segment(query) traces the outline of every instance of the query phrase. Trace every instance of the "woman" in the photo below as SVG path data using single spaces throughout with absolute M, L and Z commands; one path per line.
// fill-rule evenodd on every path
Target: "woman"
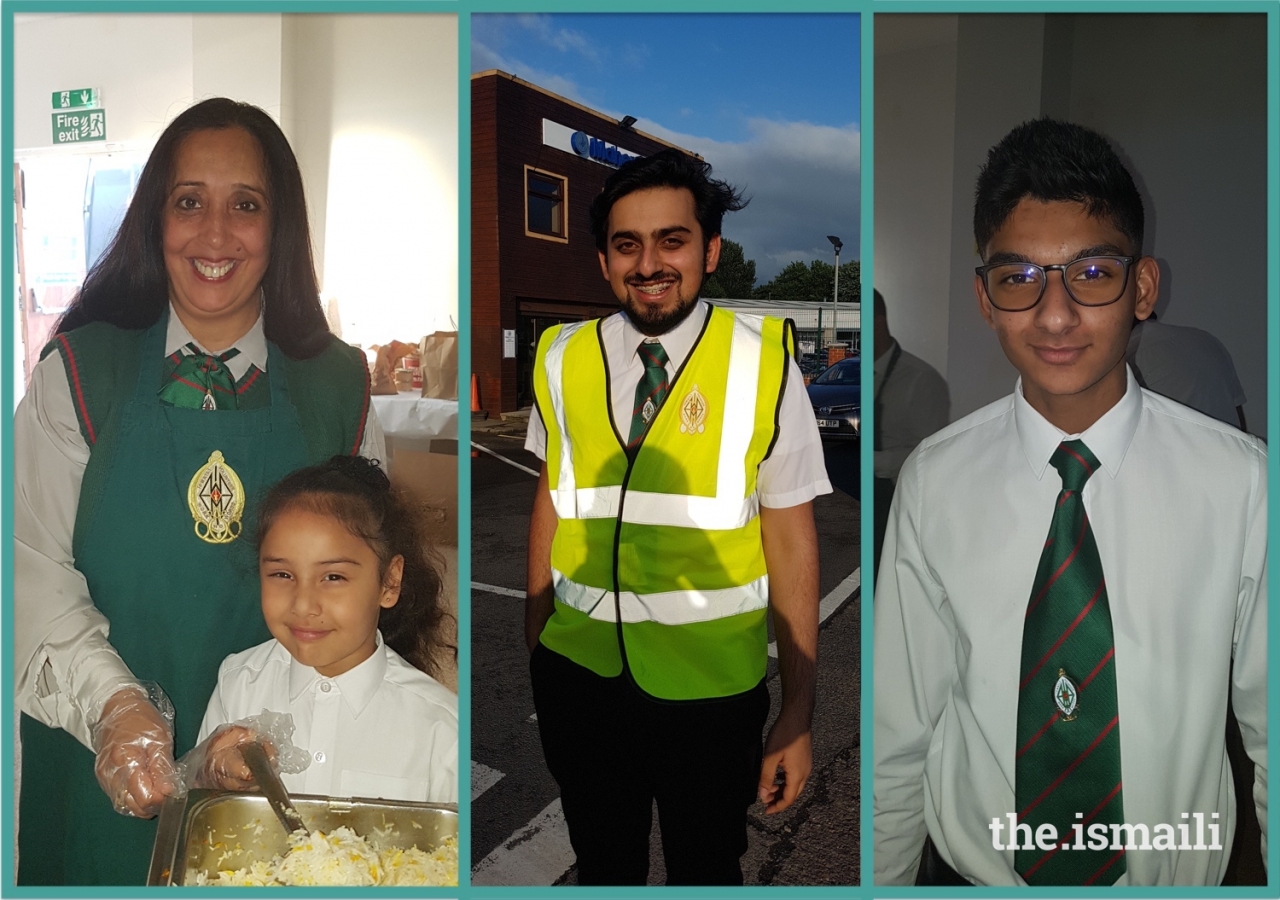
M 23 713 L 19 883 L 143 884 L 156 827 L 149 821 L 172 788 L 172 759 L 192 746 L 222 658 L 269 638 L 258 607 L 256 561 L 240 530 L 255 518 L 257 498 L 286 472 L 343 453 L 385 458 L 381 433 L 370 414 L 364 356 L 330 335 L 319 303 L 301 178 L 295 157 L 280 129 L 261 109 L 225 99 L 211 99 L 186 110 L 169 125 L 155 146 L 116 239 L 88 277 L 37 367 L 15 418 L 15 653 L 17 702 Z M 171 739 L 162 715 L 138 682 L 158 683 L 176 710 Z

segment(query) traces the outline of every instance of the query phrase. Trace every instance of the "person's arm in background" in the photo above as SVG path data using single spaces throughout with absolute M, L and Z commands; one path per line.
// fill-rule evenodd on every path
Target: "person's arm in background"
M 948 387 L 945 380 L 933 369 L 916 372 L 911 382 L 902 386 L 901 394 L 891 382 L 887 389 L 894 388 L 892 396 L 904 396 L 908 398 L 902 409 L 896 409 L 891 413 L 909 434 L 909 445 L 901 445 L 874 451 L 874 477 L 896 479 L 906 459 L 921 441 L 949 424 L 950 405 Z
M 760 521 L 763 549 L 769 574 L 769 603 L 776 633 L 782 692 L 781 710 L 766 740 L 759 787 L 761 801 L 766 804 L 766 812 L 772 814 L 788 809 L 800 794 L 812 770 L 812 724 L 815 696 L 818 619 L 818 543 L 811 502 L 785 508 L 760 507 Z M 779 772 L 784 777 L 782 786 L 774 784 Z

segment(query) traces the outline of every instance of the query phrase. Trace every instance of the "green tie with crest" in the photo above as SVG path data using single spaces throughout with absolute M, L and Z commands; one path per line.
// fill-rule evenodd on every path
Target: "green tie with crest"
M 644 341 L 639 346 L 637 352 L 644 365 L 644 371 L 636 387 L 628 449 L 637 447 L 668 393 L 668 383 L 666 365 L 668 361 L 667 353 L 658 341 Z
M 240 350 L 233 348 L 216 357 L 206 353 L 192 343 L 188 343 L 185 348 L 189 353 L 181 358 L 159 392 L 161 400 L 175 407 L 210 410 L 227 409 L 235 410 L 237 395 L 234 379 L 225 363 L 239 354 Z
M 1050 460 L 1063 479 L 1048 537 L 1042 552 L 1024 622 L 1019 691 L 1015 793 L 1018 825 L 1025 825 L 1015 843 L 1015 868 L 1030 885 L 1111 885 L 1126 869 L 1124 850 L 1111 850 L 1111 825 L 1124 822 L 1114 640 L 1109 603 L 1100 558 L 1081 495 L 1086 481 L 1099 467 L 1099 461 L 1080 440 L 1062 442 Z M 1038 848 L 1034 839 L 1037 827 L 1053 824 L 1058 841 L 1046 851 Z M 1095 824 L 1106 825 L 1106 848 L 1089 850 L 1088 831 Z

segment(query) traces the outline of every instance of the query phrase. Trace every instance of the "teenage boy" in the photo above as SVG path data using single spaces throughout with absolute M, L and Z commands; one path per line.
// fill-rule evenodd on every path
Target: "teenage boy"
M 1018 126 L 991 150 L 977 185 L 973 227 L 982 260 L 974 284 L 980 310 L 1020 375 L 1015 391 L 925 440 L 903 467 L 890 519 L 875 604 L 875 882 L 948 884 L 1219 884 L 1225 872 L 1235 824 L 1235 800 L 1224 738 L 1229 696 L 1256 769 L 1254 800 L 1266 840 L 1266 450 L 1256 438 L 1139 387 L 1124 359 L 1131 323 L 1148 317 L 1158 297 L 1157 261 L 1141 255 L 1144 210 L 1133 179 L 1102 136 L 1078 126 L 1041 119 Z
M 649 866 L 649 834 L 656 800 L 669 884 L 741 884 L 747 809 L 758 796 L 770 814 L 790 807 L 809 777 L 817 634 L 817 541 L 812 509 L 814 495 L 829 492 L 819 436 L 783 320 L 733 314 L 697 299 L 703 278 L 718 265 L 723 214 L 744 205 L 734 188 L 710 177 L 709 165 L 673 149 L 628 163 L 608 178 L 590 213 L 601 269 L 623 310 L 605 319 L 550 328 L 540 340 L 535 369 L 536 415 L 532 415 L 526 447 L 544 460 L 530 524 L 526 630 L 538 723 L 547 764 L 558 785 L 582 884 L 645 884 Z M 768 611 L 778 639 L 782 708 L 762 750 L 761 736 L 771 701 L 765 683 Z

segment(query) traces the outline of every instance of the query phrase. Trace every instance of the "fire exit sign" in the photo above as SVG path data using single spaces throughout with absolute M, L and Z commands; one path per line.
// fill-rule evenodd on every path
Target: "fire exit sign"
M 87 108 L 98 106 L 98 92 L 95 88 L 52 92 L 52 109 L 61 110 Z
M 52 114 L 52 127 L 53 141 L 54 145 L 106 140 L 105 110 L 91 110 L 79 112 L 57 113 Z

